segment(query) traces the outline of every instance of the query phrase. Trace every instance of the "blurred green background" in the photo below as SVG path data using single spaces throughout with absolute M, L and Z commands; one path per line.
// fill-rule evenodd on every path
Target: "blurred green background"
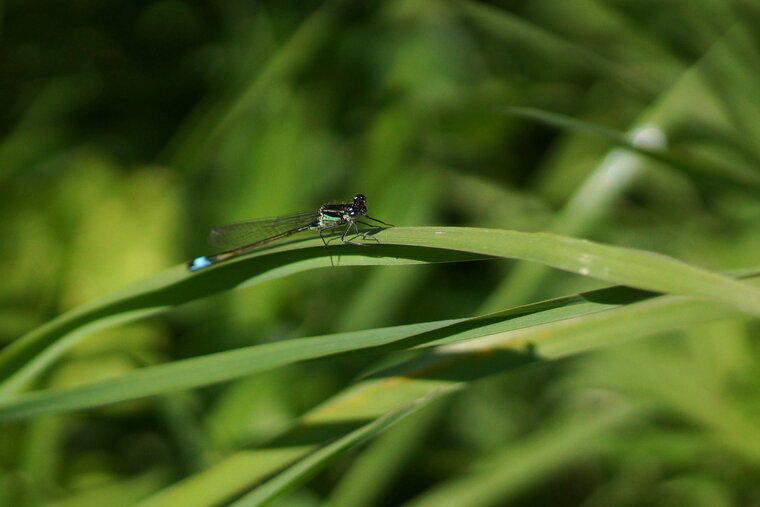
M 760 3 L 754 0 L 544 0 L 491 2 L 396 0 L 381 2 L 29 1 L 2 2 L 0 71 L 0 347 L 62 313 L 209 250 L 205 232 L 223 223 L 304 210 L 360 192 L 367 194 L 370 215 L 398 225 L 456 225 L 552 232 L 655 251 L 722 272 L 760 265 Z M 405 444 L 366 505 L 399 505 L 491 458 L 495 448 L 510 455 L 513 467 L 527 462 L 520 484 L 488 505 L 751 505 L 759 503 L 760 417 L 756 323 L 738 319 L 484 380 L 404 423 L 375 444 L 391 450 L 402 432 L 417 431 L 413 446 Z M 374 358 L 345 357 L 300 365 L 197 391 L 1 427 L 0 436 L 0 498 L 6 505 L 127 505 L 209 465 L 243 445 L 265 441 L 369 367 Z M 70 387 L 162 362 L 288 338 L 472 315 L 599 287 L 596 281 L 510 261 L 318 270 L 192 303 L 162 316 L 100 332 L 77 345 L 44 379 L 44 387 Z M 654 416 L 578 447 L 565 461 L 533 462 L 545 439 L 594 416 L 594 398 L 621 397 L 648 407 Z M 625 134 L 638 146 L 663 149 L 680 163 L 664 164 L 623 151 L 586 128 L 560 128 L 507 109 L 522 106 L 566 115 Z M 285 505 L 317 505 L 346 498 L 341 480 L 361 459 L 354 453 L 281 502 Z

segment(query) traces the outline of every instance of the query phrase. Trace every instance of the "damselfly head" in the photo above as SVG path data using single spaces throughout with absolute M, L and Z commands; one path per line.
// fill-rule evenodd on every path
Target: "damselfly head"
M 367 213 L 366 202 L 366 197 L 362 194 L 356 194 L 353 198 L 353 205 L 348 208 L 347 211 L 350 216 L 353 217 L 364 215 Z

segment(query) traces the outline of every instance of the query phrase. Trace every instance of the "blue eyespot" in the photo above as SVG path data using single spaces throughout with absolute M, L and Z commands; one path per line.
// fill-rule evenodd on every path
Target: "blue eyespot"
M 188 265 L 188 269 L 191 271 L 195 271 L 209 266 L 213 264 L 211 260 L 205 256 L 201 256 L 203 257 L 198 257 L 192 260 Z

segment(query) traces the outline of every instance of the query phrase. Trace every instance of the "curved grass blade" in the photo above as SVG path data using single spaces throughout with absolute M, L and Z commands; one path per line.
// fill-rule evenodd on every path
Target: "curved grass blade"
M 590 350 L 617 345 L 633 339 L 684 329 L 704 323 L 727 319 L 744 318 L 740 313 L 716 305 L 677 296 L 658 296 L 621 306 L 572 318 L 546 321 L 529 327 L 500 332 L 491 327 L 492 334 L 468 341 L 461 340 L 473 337 L 464 329 L 461 335 L 451 330 L 438 341 L 432 340 L 426 344 L 461 342 L 431 350 L 428 354 L 372 375 L 341 392 L 309 413 L 286 434 L 260 449 L 245 449 L 223 460 L 204 472 L 159 492 L 146 502 L 144 506 L 175 505 L 201 506 L 211 503 L 224 503 L 330 439 L 338 437 L 400 405 L 441 388 L 446 389 L 454 388 L 464 383 L 523 367 L 536 361 L 557 359 Z M 633 294 L 623 291 L 623 299 L 636 300 Z M 221 478 L 227 490 L 218 488 Z M 758 285 L 760 280 L 754 279 L 751 283 Z M 602 294 L 591 293 L 595 298 Z
M 657 292 L 685 295 L 709 300 L 730 306 L 753 315 L 760 315 L 760 290 L 744 283 L 695 267 L 662 255 L 543 233 L 528 233 L 491 229 L 440 227 L 396 228 L 379 231 L 376 236 L 381 243 L 370 247 L 343 245 L 326 247 L 316 238 L 256 251 L 249 255 L 220 264 L 194 274 L 176 267 L 61 316 L 25 336 L 5 349 L 0 356 L 0 393 L 9 393 L 20 389 L 48 364 L 91 329 L 102 327 L 113 321 L 126 321 L 226 290 L 329 265 L 388 265 L 476 260 L 498 257 L 528 260 L 609 282 Z
M 617 306 L 633 299 L 648 296 L 644 293 L 606 290 L 578 296 L 557 299 L 480 317 L 439 321 L 289 340 L 242 348 L 140 369 L 122 376 L 75 388 L 51 391 L 39 391 L 0 399 L 0 422 L 98 406 L 222 382 L 301 361 L 361 350 L 399 350 L 464 340 L 553 320 L 561 320 Z
M 452 249 L 492 256 L 532 261 L 570 272 L 636 288 L 669 294 L 680 294 L 719 302 L 756 316 L 760 316 L 760 290 L 748 284 L 690 265 L 667 256 L 646 251 L 619 247 L 546 233 L 529 233 L 491 229 L 445 227 L 441 228 L 420 227 L 416 228 L 392 228 L 377 234 L 384 243 L 388 243 Z
M 621 288 L 611 288 L 571 297 L 547 301 L 475 318 L 433 322 L 291 340 L 243 348 L 141 369 L 123 376 L 72 389 L 33 392 L 0 400 L 0 422 L 97 406 L 211 384 L 300 361 L 365 349 L 376 351 L 429 347 L 460 342 L 442 350 L 446 353 L 503 348 L 499 343 L 506 343 L 509 349 L 527 348 L 531 353 L 527 360 L 535 360 L 535 353 L 546 359 L 561 357 L 637 336 L 665 330 L 679 329 L 698 322 L 707 322 L 737 315 L 730 309 L 681 297 L 655 297 L 647 307 L 652 294 Z M 491 371 L 480 362 L 478 366 L 481 375 Z M 497 357 L 497 368 L 505 368 L 504 358 Z M 634 325 L 629 322 L 637 312 L 641 315 Z M 521 361 L 527 358 L 507 358 Z
M 392 250 L 343 245 L 325 247 L 320 238 L 310 238 L 256 251 L 239 259 L 222 263 L 194 274 L 188 272 L 183 265 L 177 266 L 64 314 L 29 333 L 7 347 L 0 354 L 0 395 L 20 390 L 48 365 L 80 338 L 97 329 L 133 320 L 217 293 L 313 269 L 335 266 L 391 265 L 481 260 L 487 257 L 453 251 L 412 247 Z

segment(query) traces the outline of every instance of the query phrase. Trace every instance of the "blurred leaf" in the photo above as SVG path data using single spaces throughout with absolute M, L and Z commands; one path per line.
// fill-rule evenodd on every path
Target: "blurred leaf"
M 132 477 L 126 481 L 113 482 L 88 488 L 83 491 L 72 494 L 62 500 L 49 503 L 50 507 L 76 507 L 84 505 L 132 505 L 139 501 L 167 480 L 165 474 L 157 469 L 146 473 Z
M 456 3 L 463 13 L 485 30 L 504 41 L 509 45 L 526 53 L 527 58 L 536 61 L 572 64 L 586 68 L 591 72 L 608 75 L 633 91 L 639 92 L 652 88 L 646 79 L 632 73 L 624 67 L 570 40 L 565 39 L 521 17 L 504 10 L 481 2 L 467 1 L 460 1 Z
M 667 139 L 665 132 L 653 126 L 639 129 L 628 136 L 614 130 L 556 113 L 530 108 L 507 107 L 502 109 L 503 113 L 534 120 L 565 130 L 592 135 L 609 141 L 616 146 L 679 170 L 705 184 L 719 184 L 735 190 L 750 192 L 753 196 L 760 192 L 760 176 L 755 172 L 739 169 L 729 166 L 719 167 L 708 165 L 685 153 L 674 153 L 666 151 Z
M 333 0 L 325 3 L 309 16 L 282 47 L 273 54 L 266 66 L 250 78 L 249 82 L 243 87 L 220 108 L 204 115 L 199 121 L 188 123 L 184 131 L 180 132 L 173 143 L 175 147 L 174 165 L 183 168 L 194 168 L 202 161 L 206 160 L 209 154 L 225 135 L 229 135 L 245 112 L 258 102 L 266 88 L 277 86 L 279 82 L 292 76 L 309 63 L 315 52 L 329 35 L 345 0 Z
M 612 406 L 595 410 L 595 416 L 592 420 L 579 419 L 557 422 L 503 449 L 497 449 L 482 461 L 472 465 L 466 474 L 432 488 L 419 497 L 405 504 L 411 507 L 454 507 L 462 505 L 475 506 L 501 505 L 517 498 L 522 491 L 555 471 L 604 451 L 604 435 L 617 429 L 628 421 L 641 417 L 643 412 L 628 406 Z
M 404 481 L 404 468 L 410 465 L 416 451 L 423 447 L 426 435 L 430 434 L 440 419 L 443 410 L 448 406 L 444 398 L 410 417 L 394 428 L 380 436 L 360 454 L 348 469 L 330 495 L 329 502 L 336 506 L 356 507 L 378 505 L 385 492 L 394 487 L 393 482 Z M 365 480 L 372 477 L 371 481 Z
M 294 488 L 338 456 L 353 447 L 381 433 L 424 406 L 437 397 L 447 393 L 447 390 L 440 389 L 397 408 L 325 446 L 293 465 L 283 472 L 270 479 L 231 505 L 240 507 L 252 505 L 265 505 L 289 490 Z

